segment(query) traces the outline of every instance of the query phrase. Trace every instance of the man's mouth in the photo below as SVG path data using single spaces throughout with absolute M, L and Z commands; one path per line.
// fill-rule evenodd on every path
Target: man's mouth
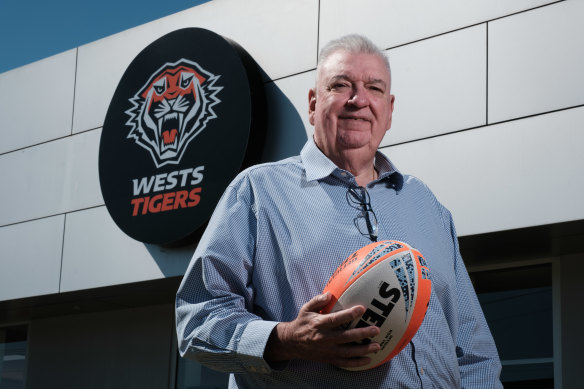
M 342 120 L 346 120 L 361 121 L 369 122 L 371 121 L 367 118 L 362 117 L 348 116 L 340 116 L 339 118 Z

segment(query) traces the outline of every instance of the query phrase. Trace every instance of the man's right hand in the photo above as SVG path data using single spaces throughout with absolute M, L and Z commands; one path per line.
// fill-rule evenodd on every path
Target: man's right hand
M 365 307 L 357 306 L 333 313 L 325 314 L 318 313 L 328 304 L 331 298 L 330 293 L 315 296 L 303 306 L 296 319 L 290 322 L 279 323 L 272 332 L 265 349 L 264 358 L 269 362 L 274 362 L 295 359 L 302 359 L 330 363 L 340 367 L 358 367 L 369 363 L 371 359 L 365 355 L 379 351 L 380 347 L 378 343 L 356 344 L 361 340 L 379 335 L 379 328 L 374 326 L 361 328 L 343 329 L 342 326 L 361 316 L 365 311 Z

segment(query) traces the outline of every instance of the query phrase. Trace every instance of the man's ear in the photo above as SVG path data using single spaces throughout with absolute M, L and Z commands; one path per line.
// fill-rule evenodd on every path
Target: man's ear
M 388 119 L 387 128 L 386 132 L 391 128 L 393 115 L 394 105 L 395 101 L 395 97 L 394 95 L 390 95 L 389 108 L 390 110 Z
M 310 123 L 314 126 L 315 119 L 314 119 L 316 107 L 316 92 L 314 88 L 310 88 L 308 94 L 308 107 L 309 119 Z

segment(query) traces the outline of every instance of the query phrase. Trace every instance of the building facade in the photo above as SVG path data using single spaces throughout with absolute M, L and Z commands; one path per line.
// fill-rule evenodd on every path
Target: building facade
M 260 66 L 267 99 L 267 132 L 261 160 L 271 161 L 297 154 L 313 130 L 308 121 L 307 97 L 314 80 L 318 48 L 329 40 L 348 33 L 365 34 L 388 53 L 392 67 L 392 90 L 396 97 L 393 125 L 380 147 L 402 171 L 420 177 L 453 214 L 460 239 L 460 247 L 501 354 L 505 387 L 578 388 L 584 323 L 582 311 L 584 259 L 584 182 L 578 168 L 584 165 L 584 31 L 584 2 L 578 0 L 436 1 L 333 0 L 216 0 L 4 73 L 0 75 L 0 361 L 0 388 L 205 388 L 226 386 L 226 376 L 177 357 L 174 329 L 174 295 L 197 243 L 172 248 L 140 243 L 125 235 L 113 222 L 103 202 L 98 175 L 98 155 L 100 136 L 108 106 L 122 73 L 141 50 L 162 35 L 184 27 L 202 27 L 239 43 Z

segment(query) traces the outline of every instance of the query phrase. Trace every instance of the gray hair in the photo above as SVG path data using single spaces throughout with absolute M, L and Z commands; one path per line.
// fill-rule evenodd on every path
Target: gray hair
M 359 34 L 350 34 L 328 42 L 320 51 L 317 66 L 317 80 L 319 71 L 322 65 L 330 56 L 338 51 L 346 51 L 350 53 L 363 53 L 375 55 L 379 57 L 382 60 L 386 67 L 391 81 L 391 70 L 389 60 L 384 51 L 379 48 L 369 39 Z

